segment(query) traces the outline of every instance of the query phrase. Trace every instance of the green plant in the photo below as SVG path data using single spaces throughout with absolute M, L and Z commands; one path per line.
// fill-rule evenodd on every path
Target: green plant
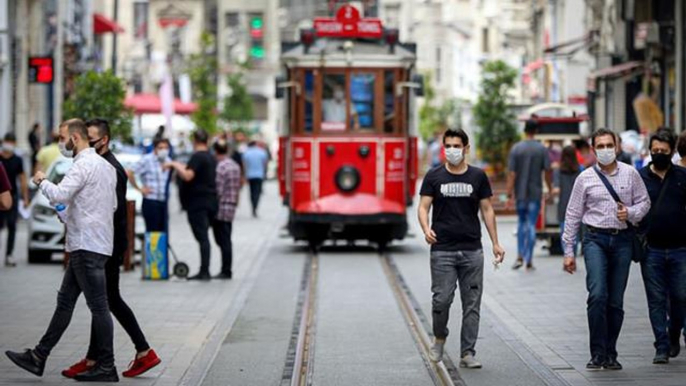
M 420 117 L 419 128 L 419 132 L 422 138 L 426 140 L 433 137 L 435 133 L 439 133 L 444 131 L 448 128 L 461 128 L 461 124 L 460 101 L 456 99 L 450 99 L 445 101 L 440 105 L 436 106 L 436 93 L 431 83 L 431 77 L 429 73 L 424 76 L 424 103 L 420 109 L 419 115 Z
M 253 103 L 245 84 L 242 72 L 237 72 L 229 75 L 227 81 L 230 91 L 229 95 L 224 98 L 223 109 L 221 114 L 221 118 L 229 123 L 234 131 L 240 129 L 246 129 L 246 124 L 253 119 Z
M 478 149 L 480 150 L 482 159 L 492 166 L 496 176 L 502 176 L 505 166 L 509 149 L 520 137 L 516 124 L 516 118 L 509 106 L 511 101 L 510 92 L 515 86 L 517 71 L 501 60 L 485 62 L 483 69 L 480 94 L 477 102 L 473 109 L 475 122 L 479 129 L 476 136 Z
M 124 105 L 125 93 L 124 82 L 110 71 L 100 73 L 93 71 L 89 71 L 80 75 L 76 80 L 74 91 L 65 102 L 63 106 L 63 115 L 65 119 L 76 118 L 86 119 L 95 118 L 107 119 L 110 125 L 112 138 L 116 138 L 126 142 L 131 140 L 133 112 Z
M 188 62 L 188 67 L 189 73 L 193 87 L 192 91 L 193 99 L 197 104 L 198 108 L 191 116 L 191 120 L 195 123 L 197 127 L 205 130 L 210 134 L 214 134 L 218 131 L 217 122 L 217 92 L 216 77 L 218 69 L 218 63 L 215 55 L 212 51 L 214 46 L 214 36 L 206 32 L 201 35 L 199 53 L 191 55 Z

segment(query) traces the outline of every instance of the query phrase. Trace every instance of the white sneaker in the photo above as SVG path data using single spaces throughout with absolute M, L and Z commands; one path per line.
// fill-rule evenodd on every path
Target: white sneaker
M 17 264 L 13 257 L 11 256 L 6 256 L 5 262 L 5 266 L 10 267 L 15 267 Z
M 477 369 L 482 368 L 482 364 L 477 361 L 476 360 L 472 354 L 466 354 L 465 356 L 461 358 L 460 363 L 460 367 L 465 368 L 473 369 Z
M 444 350 L 445 340 L 440 340 L 436 339 L 433 345 L 430 350 L 429 357 L 432 362 L 438 362 L 442 361 Z

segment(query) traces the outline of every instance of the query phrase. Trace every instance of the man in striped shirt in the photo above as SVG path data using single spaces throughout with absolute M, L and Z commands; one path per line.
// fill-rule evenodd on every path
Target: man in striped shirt
M 586 369 L 595 370 L 603 368 L 614 370 L 623 369 L 617 358 L 616 344 L 623 322 L 623 300 L 631 264 L 632 250 L 632 233 L 627 231 L 628 223 L 637 225 L 650 210 L 650 200 L 644 183 L 637 170 L 616 160 L 616 136 L 611 130 L 599 129 L 592 136 L 592 144 L 598 163 L 580 174 L 574 185 L 566 213 L 563 241 L 565 248 L 564 269 L 571 274 L 577 269 L 573 249 L 580 225 L 585 224 L 588 230 L 583 241 L 584 259 L 587 272 L 586 282 L 588 291 L 587 310 L 590 338 L 591 359 Z M 621 202 L 616 202 L 599 175 L 604 176 L 616 192 Z
M 229 145 L 224 141 L 218 141 L 214 145 L 215 156 L 217 160 L 216 175 L 216 184 L 219 206 L 217 214 L 212 225 L 215 240 L 220 247 L 222 255 L 222 266 L 221 273 L 214 278 L 225 279 L 232 279 L 232 244 L 231 239 L 232 227 L 232 223 L 238 203 L 241 184 L 241 172 L 240 167 L 229 155 Z
M 169 153 L 170 146 L 168 140 L 163 138 L 156 138 L 153 143 L 154 147 L 154 152 L 144 155 L 129 173 L 129 180 L 134 188 L 140 191 L 143 195 L 142 212 L 146 226 L 146 232 L 166 232 L 168 219 L 167 194 L 167 190 L 171 174 L 169 170 L 164 170 L 163 165 L 171 160 Z M 142 184 L 140 188 L 134 176 L 138 176 Z

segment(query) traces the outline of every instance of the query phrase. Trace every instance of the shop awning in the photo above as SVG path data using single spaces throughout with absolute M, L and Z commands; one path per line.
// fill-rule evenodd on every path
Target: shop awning
M 589 78 L 594 79 L 613 78 L 620 77 L 633 74 L 642 71 L 645 63 L 638 61 L 632 61 L 601 69 L 595 71 L 590 73 Z
M 162 111 L 162 106 L 160 98 L 157 94 L 135 94 L 125 99 L 125 106 L 133 108 L 136 115 L 151 113 L 154 114 L 160 114 Z M 187 115 L 191 114 L 197 110 L 197 105 L 194 103 L 185 103 L 176 97 L 174 100 L 174 110 L 175 114 L 183 115 Z
M 94 34 L 117 33 L 121 33 L 125 31 L 121 26 L 114 21 L 98 13 L 93 13 L 93 30 Z

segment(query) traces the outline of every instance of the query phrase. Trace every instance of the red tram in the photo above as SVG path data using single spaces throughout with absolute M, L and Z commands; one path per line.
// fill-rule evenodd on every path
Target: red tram
M 361 18 L 358 9 L 345 4 L 338 11 L 335 18 L 319 18 L 314 20 L 314 29 L 301 31 L 301 42 L 283 44 L 281 59 L 284 75 L 277 79 L 277 97 L 283 99 L 283 115 L 278 168 L 281 195 L 290 212 L 288 228 L 293 239 L 306 241 L 316 247 L 326 240 L 368 240 L 383 247 L 392 240 L 404 238 L 407 232 L 406 207 L 412 203 L 417 177 L 417 153 L 415 96 L 422 95 L 422 78 L 415 74 L 416 45 L 399 43 L 397 30 L 385 30 L 378 19 Z

